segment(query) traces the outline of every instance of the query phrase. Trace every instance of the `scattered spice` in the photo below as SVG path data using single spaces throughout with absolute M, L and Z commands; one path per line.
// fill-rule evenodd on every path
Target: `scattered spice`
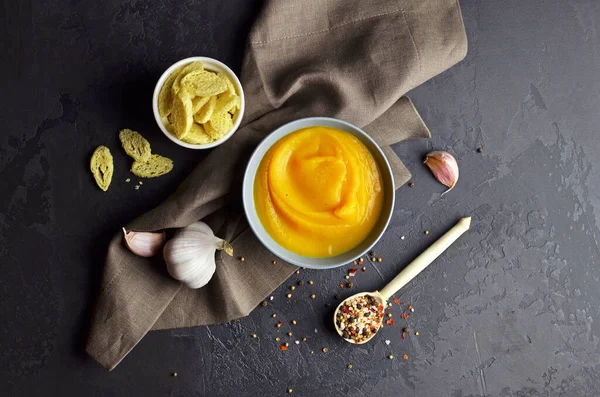
M 288 332 L 287 335 L 287 336 L 291 337 L 292 336 L 292 332 Z
M 252 339 L 253 338 L 257 338 L 257 334 L 251 334 Z
M 284 345 L 287 347 L 289 347 L 289 343 L 287 342 L 286 341 Z
M 349 279 L 350 277 L 351 276 L 347 275 L 346 274 L 345 279 Z
M 295 273 L 296 274 L 300 274 L 300 270 L 296 270 Z
M 411 182 L 407 185 L 410 187 L 414 187 L 415 184 L 412 182 Z
M 366 267 L 362 267 L 361 271 L 362 269 L 362 272 L 366 272 Z
M 311 294 L 310 298 L 311 296 L 311 299 L 315 299 L 316 297 L 316 295 L 315 294 Z
M 138 181 L 139 186 L 140 185 L 143 185 L 143 181 Z
M 303 286 L 304 284 L 304 282 L 302 281 L 298 281 L 298 286 Z
M 344 288 L 344 283 L 341 283 L 339 284 L 340 288 Z
M 277 316 L 276 313 L 273 313 L 272 316 L 274 318 Z
M 392 318 L 391 317 L 393 316 L 392 313 L 388 313 L 387 316 L 388 317 Z
M 378 331 L 381 326 L 383 314 L 383 306 L 371 295 L 366 294 L 350 298 L 345 301 L 343 308 L 338 311 L 335 318 L 337 329 L 341 331 L 343 337 L 358 343 L 368 339 Z
M 401 338 L 404 340 L 406 337 L 406 332 L 403 331 L 401 334 Z
M 286 298 L 291 298 L 292 296 L 291 292 L 290 294 L 289 292 L 286 296 L 288 297 Z
M 428 229 L 427 231 L 426 229 L 424 232 L 425 235 L 428 235 L 429 233 Z
M 410 313 L 402 313 L 401 316 L 402 319 L 405 320 L 409 318 L 410 317 Z
M 279 263 L 275 260 L 271 262 L 275 265 Z
M 301 341 L 297 340 L 296 339 L 295 344 L 299 345 L 301 343 L 299 342 Z
M 293 286 L 290 286 L 290 290 L 293 290 L 291 291 L 295 290 L 295 286 L 291 285 Z
M 287 348 L 286 344 L 281 344 L 280 346 L 280 350 L 285 351 L 287 350 Z
M 296 325 L 297 323 L 297 321 L 295 320 L 293 320 L 291 321 L 292 325 Z
M 329 352 L 328 351 L 328 348 L 325 347 L 321 350 L 325 353 Z
M 483 153 L 484 149 L 481 147 L 480 146 L 477 150 L 478 153 Z
M 394 357 L 391 353 L 388 357 L 388 359 L 392 360 Z
M 276 325 L 277 328 L 281 328 L 281 327 L 283 323 L 282 321 L 278 321 L 278 323 Z
M 314 284 L 313 280 L 309 280 L 308 283 L 309 285 L 313 285 Z
M 394 325 L 394 320 L 390 318 L 391 319 L 386 320 L 385 324 L 386 323 L 388 325 Z
M 134 188 L 135 190 L 139 190 L 140 186 L 138 185 L 137 184 Z
M 130 177 L 129 179 L 128 177 L 125 181 L 128 183 L 131 181 Z
M 174 377 L 177 377 L 178 376 L 177 372 L 175 372 L 171 375 Z
M 409 356 L 406 354 L 404 354 L 403 357 L 404 360 L 408 360 Z
M 353 262 L 354 265 L 357 265 L 357 261 L 355 259 Z
M 380 257 L 378 258 L 377 259 L 378 262 L 382 262 L 382 258 Z
M 287 389 L 287 393 L 292 393 L 293 391 L 293 389 L 289 388 Z
M 272 301 L 274 299 L 273 295 L 272 297 L 271 295 L 269 299 Z
M 409 332 L 409 328 L 408 327 L 404 327 L 406 328 L 403 328 L 403 332 L 409 333 L 407 332 Z
M 397 298 L 393 298 L 393 302 L 397 304 L 399 303 L 399 299 Z
M 371 257 L 371 261 L 374 262 L 376 261 L 376 258 L 375 257 Z
M 268 305 L 267 301 L 263 301 L 261 304 L 261 306 L 266 307 Z
M 350 282 L 346 284 L 347 289 L 348 288 L 352 288 L 353 286 L 353 284 L 354 283 Z
M 414 312 L 414 309 L 412 305 L 409 305 L 408 308 L 409 311 Z
M 240 257 L 239 259 L 242 263 L 243 261 L 244 263 L 245 259 L 244 257 Z
M 353 365 L 352 367 L 352 364 L 348 364 L 347 367 L 348 369 L 352 369 Z
M 276 337 L 275 339 L 276 341 L 280 341 L 280 337 Z
M 405 239 L 405 236 L 402 236 L 400 237 L 402 241 L 403 240 Z
M 376 255 L 375 251 L 371 251 L 370 254 L 370 255 L 374 257 L 375 255 L 376 257 Z
M 307 339 L 308 338 L 304 337 L 303 336 L 302 341 L 306 341 Z
M 363 257 L 359 258 L 359 263 L 362 264 L 363 262 L 363 258 L 361 258 Z
M 415 336 L 419 336 L 420 335 L 418 331 L 417 330 L 414 334 Z

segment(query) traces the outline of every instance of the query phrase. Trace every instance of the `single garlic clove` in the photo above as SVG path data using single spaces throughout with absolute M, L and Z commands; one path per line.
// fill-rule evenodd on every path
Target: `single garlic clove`
M 428 167 L 438 181 L 448 187 L 450 188 L 442 194 L 449 192 L 457 183 L 459 176 L 459 171 L 457 161 L 450 153 L 443 151 L 434 151 L 427 154 L 424 162 Z
M 125 244 L 132 253 L 142 257 L 151 257 L 160 253 L 166 241 L 166 232 L 143 232 L 127 231 L 124 227 L 123 229 Z

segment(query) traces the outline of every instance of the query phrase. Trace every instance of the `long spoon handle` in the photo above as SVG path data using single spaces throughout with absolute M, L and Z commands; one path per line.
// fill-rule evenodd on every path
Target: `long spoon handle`
M 394 294 L 414 278 L 430 264 L 451 245 L 465 232 L 469 229 L 471 221 L 471 217 L 466 217 L 459 220 L 457 224 L 449 230 L 409 264 L 389 283 L 379 293 L 387 300 Z

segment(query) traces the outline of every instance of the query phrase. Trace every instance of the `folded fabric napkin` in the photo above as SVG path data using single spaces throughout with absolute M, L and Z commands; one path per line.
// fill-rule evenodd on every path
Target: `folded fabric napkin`
M 242 128 L 228 141 L 215 149 L 165 202 L 127 225 L 127 230 L 150 231 L 183 227 L 201 219 L 208 223 L 219 236 L 230 240 L 236 253 L 245 257 L 243 267 L 236 258 L 218 255 L 216 273 L 208 285 L 198 290 L 190 290 L 168 276 L 162 257 L 142 258 L 130 253 L 123 244 L 122 234 L 118 232 L 110 243 L 98 299 L 87 344 L 87 352 L 106 368 L 112 370 L 150 330 L 223 323 L 246 315 L 293 273 L 296 267 L 279 261 L 274 265 L 268 258 L 275 259 L 257 240 L 247 226 L 241 207 L 241 180 L 250 154 L 264 136 L 286 122 L 309 116 L 327 116 L 342 119 L 364 128 L 383 149 L 393 168 L 396 186 L 400 186 L 410 178 L 409 172 L 389 146 L 405 139 L 430 137 L 430 133 L 405 93 L 458 62 L 466 55 L 467 40 L 457 0 L 269 0 L 250 33 L 241 77 L 248 105 Z

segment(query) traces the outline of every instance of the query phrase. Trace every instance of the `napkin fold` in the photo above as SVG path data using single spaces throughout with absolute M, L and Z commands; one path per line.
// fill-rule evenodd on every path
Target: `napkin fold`
M 127 225 L 128 230 L 151 231 L 183 227 L 201 219 L 209 224 L 218 235 L 231 241 L 237 256 L 217 255 L 217 270 L 209 284 L 199 290 L 190 290 L 168 276 L 163 258 L 139 258 L 126 249 L 119 231 L 111 241 L 87 343 L 86 352 L 111 371 L 150 330 L 223 323 L 246 315 L 295 271 L 296 267 L 279 261 L 273 265 L 274 256 L 262 246 L 247 227 L 241 204 L 241 180 L 250 154 L 264 136 L 286 122 L 308 116 L 327 116 L 342 119 L 364 128 L 383 149 L 392 167 L 397 187 L 410 179 L 410 173 L 389 146 L 405 139 L 430 137 L 429 131 L 409 99 L 404 96 L 408 91 L 463 59 L 467 50 L 466 36 L 458 2 L 453 0 L 269 0 L 255 23 L 248 41 L 241 77 L 247 102 L 242 128 L 225 143 L 214 149 L 206 158 L 165 202 Z M 243 265 L 235 258 L 240 255 L 246 257 Z

